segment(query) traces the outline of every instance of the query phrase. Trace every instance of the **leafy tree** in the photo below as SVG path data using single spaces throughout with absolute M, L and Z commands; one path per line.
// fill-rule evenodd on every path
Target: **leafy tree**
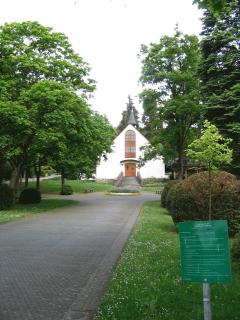
M 0 27 L 0 118 L 1 126 L 0 130 L 1 138 L 0 145 L 2 152 L 2 157 L 12 165 L 11 187 L 16 187 L 19 176 L 27 156 L 28 149 L 33 142 L 33 137 L 36 137 L 36 126 L 40 126 L 35 117 L 31 118 L 31 113 L 34 109 L 29 108 L 24 105 L 26 97 L 34 84 L 47 80 L 64 83 L 66 90 L 75 91 L 82 95 L 82 99 L 86 100 L 87 96 L 94 88 L 94 82 L 90 79 L 88 79 L 89 67 L 78 54 L 74 52 L 66 36 L 60 33 L 53 32 L 51 28 L 45 27 L 36 22 L 25 22 L 21 23 L 16 23 L 6 24 Z M 62 124 L 64 124 L 64 115 L 62 118 Z M 51 132 L 48 137 L 51 141 Z M 34 123 L 33 118 L 37 121 Z M 53 119 L 51 121 L 55 123 Z
M 197 3 L 199 7 L 199 8 L 206 9 L 217 17 L 222 12 L 224 8 L 227 4 L 227 0 L 194 0 L 193 3 Z
M 25 151 L 29 143 L 29 137 L 32 132 L 32 123 L 30 119 L 27 111 L 25 107 L 20 104 L 16 102 L 9 101 L 5 102 L 0 101 L 0 137 L 1 135 L 0 144 L 1 154 L 3 161 L 8 161 L 12 168 L 11 182 L 10 185 L 14 189 L 20 176 L 21 168 L 24 161 L 25 155 Z
M 197 74 L 197 70 L 199 61 L 199 45 L 197 36 L 185 35 L 177 30 L 173 37 L 167 36 L 163 36 L 158 43 L 148 46 L 142 46 L 141 52 L 142 58 L 142 74 L 140 79 L 145 88 L 141 95 L 144 110 L 143 121 L 145 128 L 143 129 L 152 146 L 147 149 L 143 160 L 148 160 L 159 155 L 163 155 L 166 161 L 178 158 L 180 171 L 180 178 L 183 178 L 183 172 L 184 156 L 186 146 L 191 139 L 200 116 L 199 95 L 199 82 Z
M 63 189 L 65 176 L 71 171 L 78 170 L 78 172 L 91 173 L 95 170 L 97 162 L 102 154 L 109 152 L 113 139 L 114 133 L 112 128 L 108 123 L 105 117 L 92 113 L 85 100 L 78 96 L 74 92 L 67 90 L 63 84 L 52 81 L 44 80 L 33 85 L 23 96 L 21 100 L 26 107 L 29 113 L 29 117 L 33 123 L 34 129 L 33 133 L 27 154 L 36 168 L 38 179 L 40 175 L 41 166 L 50 162 L 52 166 L 60 172 L 62 176 L 62 187 Z M 39 182 L 36 187 L 39 188 Z
M 54 81 L 44 80 L 35 84 L 27 91 L 22 95 L 21 100 L 22 104 L 26 107 L 30 118 L 32 122 L 32 128 L 33 130 L 29 138 L 30 143 L 27 150 L 25 150 L 28 157 L 34 165 L 36 169 L 37 178 L 37 188 L 39 188 L 39 179 L 41 172 L 41 166 L 47 163 L 50 157 L 57 158 L 61 154 L 65 154 L 65 158 L 66 160 L 71 157 L 68 145 L 73 144 L 77 137 L 81 138 L 81 140 L 84 140 L 86 133 L 86 118 L 90 117 L 90 109 L 88 108 L 84 99 L 82 99 L 73 92 L 66 89 L 64 85 Z
M 217 126 L 220 131 L 224 136 L 232 138 L 233 158 L 233 169 L 236 173 L 240 171 L 239 161 L 240 153 L 240 128 L 239 124 L 240 114 L 240 87 L 239 83 L 240 79 L 240 1 L 227 1 L 229 2 L 224 12 L 219 19 L 215 18 L 210 12 L 205 12 L 203 20 L 203 37 L 201 42 L 202 60 L 200 67 L 201 87 L 203 103 L 206 107 L 206 118 Z
M 90 177 L 96 170 L 96 166 L 102 156 L 106 158 L 107 153 L 111 152 L 111 147 L 116 133 L 105 117 L 97 113 L 91 113 L 89 116 L 84 118 L 84 124 L 81 124 L 81 119 L 79 119 L 78 123 L 85 132 L 82 135 L 78 129 L 78 134 L 70 138 L 70 142 L 67 146 L 67 148 L 51 161 L 52 166 L 60 172 L 62 177 L 62 189 L 65 182 L 65 177 L 72 176 L 79 176 L 79 174 L 85 174 Z
M 134 105 L 134 104 L 130 95 L 128 97 L 128 101 L 126 105 L 126 111 L 125 109 L 122 113 L 122 118 L 116 130 L 118 135 L 123 130 L 124 130 L 128 124 L 129 118 L 132 111 L 132 109 L 135 117 L 136 123 L 136 128 L 139 129 L 139 117 L 138 112 Z
M 226 140 L 219 132 L 216 126 L 212 124 L 206 120 L 204 123 L 201 137 L 192 142 L 188 147 L 187 154 L 191 159 L 199 161 L 204 164 L 208 167 L 209 179 L 209 218 L 211 221 L 212 203 L 212 170 L 218 168 L 222 165 L 231 163 L 232 159 L 232 150 L 229 149 L 229 144 L 232 140 L 228 138 Z
M 20 95 L 23 89 L 27 89 L 33 84 L 41 80 L 47 79 L 65 83 L 69 87 L 75 90 L 80 90 L 86 93 L 94 89 L 93 81 L 88 79 L 89 67 L 78 54 L 74 52 L 66 36 L 61 33 L 53 32 L 51 28 L 42 26 L 37 22 L 24 22 L 20 23 L 10 23 L 0 27 L 0 71 L 1 93 L 8 100 L 16 101 Z

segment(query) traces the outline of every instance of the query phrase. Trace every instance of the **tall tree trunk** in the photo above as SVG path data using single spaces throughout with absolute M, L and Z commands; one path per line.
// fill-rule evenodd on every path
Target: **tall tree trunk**
M 39 162 L 35 168 L 36 178 L 36 189 L 39 190 L 40 188 L 40 183 L 41 169 L 41 165 L 40 160 Z
M 30 171 L 30 169 L 28 165 L 25 170 L 25 188 L 29 187 L 28 186 Z
M 21 165 L 19 164 L 15 166 L 14 165 L 13 172 L 12 170 L 9 186 L 16 192 L 17 192 L 18 184 L 19 184 L 19 180 L 21 172 Z
M 180 146 L 179 155 L 179 178 L 181 181 L 184 177 L 184 146 L 182 145 Z
M 64 173 L 64 168 L 62 168 L 61 171 L 61 193 L 63 194 L 64 185 L 65 181 L 65 175 L 64 177 L 65 171 Z

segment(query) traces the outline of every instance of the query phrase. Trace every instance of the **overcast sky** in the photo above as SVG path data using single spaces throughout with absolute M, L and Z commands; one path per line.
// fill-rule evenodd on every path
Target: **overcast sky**
M 157 43 L 162 35 L 173 35 L 175 24 L 179 23 L 179 29 L 186 33 L 198 35 L 201 30 L 201 24 L 200 20 L 201 14 L 196 5 L 192 5 L 192 0 L 0 0 L 0 23 L 19 21 L 37 21 L 46 26 L 52 27 L 56 31 L 66 34 L 74 48 L 91 66 L 91 77 L 97 81 L 97 89 L 91 102 L 94 109 L 107 116 L 113 125 L 117 126 L 121 119 L 121 113 L 125 109 L 128 95 L 131 95 L 138 110 L 142 112 L 138 97 L 141 89 L 138 85 L 141 68 L 137 55 L 139 53 L 141 44 Z

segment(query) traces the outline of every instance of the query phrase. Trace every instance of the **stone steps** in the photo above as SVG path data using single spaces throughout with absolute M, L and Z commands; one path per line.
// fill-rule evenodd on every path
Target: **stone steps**
M 134 189 L 139 189 L 140 187 L 140 185 L 136 177 L 123 177 L 120 186 L 119 184 L 119 188 Z

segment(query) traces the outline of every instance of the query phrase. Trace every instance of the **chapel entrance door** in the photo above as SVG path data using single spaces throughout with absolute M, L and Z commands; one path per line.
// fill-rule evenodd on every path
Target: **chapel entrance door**
M 128 177 L 136 177 L 136 164 L 134 163 L 126 163 L 125 166 L 125 176 Z

